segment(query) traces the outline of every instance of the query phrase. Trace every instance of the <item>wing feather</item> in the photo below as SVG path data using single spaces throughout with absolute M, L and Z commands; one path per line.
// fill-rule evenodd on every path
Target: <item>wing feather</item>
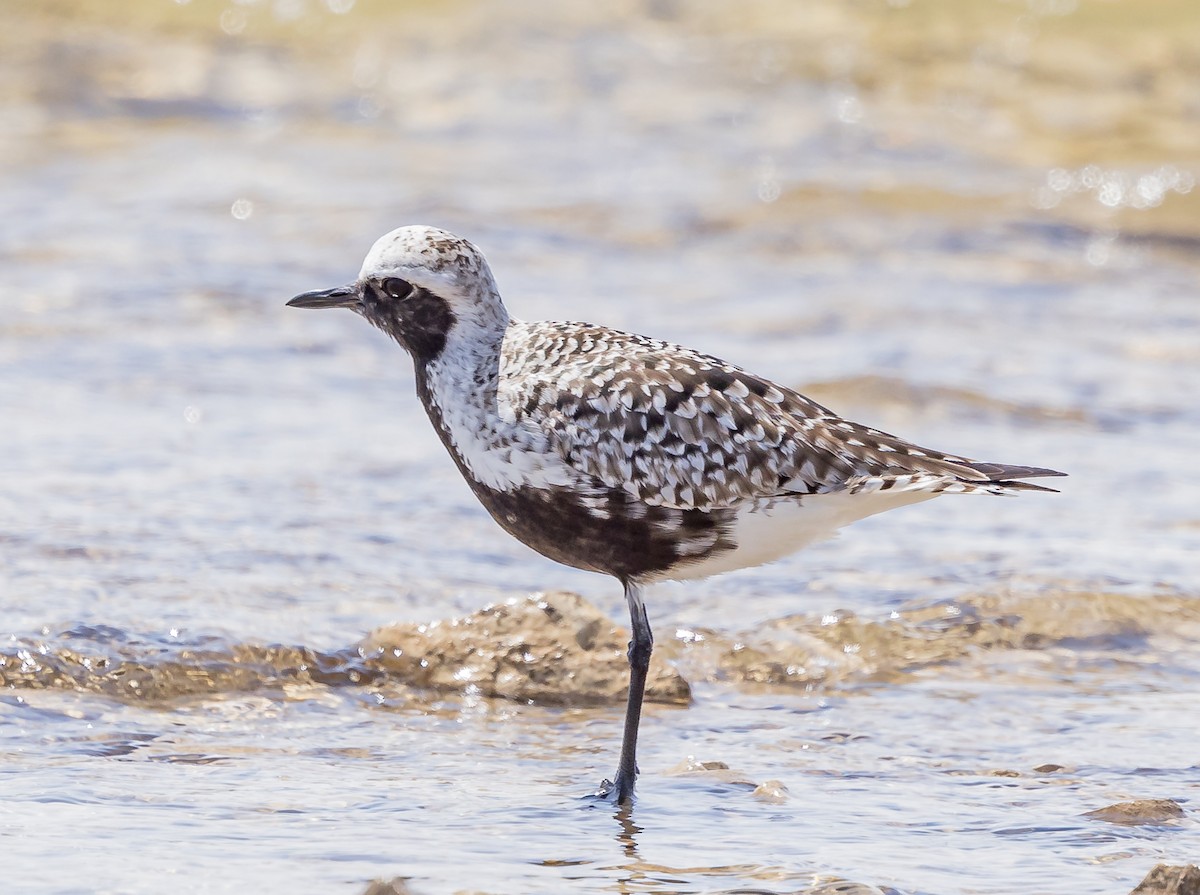
M 748 500 L 840 491 L 878 490 L 893 487 L 917 490 L 985 490 L 1003 494 L 1005 486 L 1035 488 L 1008 479 L 1056 473 L 1048 470 L 983 463 L 918 447 L 881 431 L 844 420 L 805 396 L 708 355 L 661 341 L 583 324 L 520 324 L 528 331 L 502 359 L 501 392 L 523 424 L 541 429 L 567 466 L 604 488 L 624 490 L 649 505 L 706 510 L 727 508 Z

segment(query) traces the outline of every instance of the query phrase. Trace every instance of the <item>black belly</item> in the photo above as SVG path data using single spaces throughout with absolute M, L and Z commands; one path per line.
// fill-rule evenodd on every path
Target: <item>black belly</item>
M 613 575 L 623 580 L 656 577 L 683 563 L 694 562 L 735 546 L 728 534 L 733 515 L 728 511 L 710 512 L 647 506 L 621 490 L 608 490 L 589 507 L 567 488 L 538 489 L 526 487 L 500 492 L 472 482 L 473 491 L 494 518 L 508 533 L 548 558 L 573 567 Z
M 416 363 L 416 390 L 437 432 L 463 476 L 486 509 L 506 531 L 542 555 L 572 567 L 613 575 L 624 581 L 656 577 L 682 564 L 697 561 L 737 546 L 730 535 L 734 515 L 732 510 L 702 511 L 649 506 L 620 489 L 606 489 L 597 482 L 587 504 L 572 489 L 519 487 L 508 491 L 493 490 L 477 481 L 456 449 L 429 387 L 424 364 Z

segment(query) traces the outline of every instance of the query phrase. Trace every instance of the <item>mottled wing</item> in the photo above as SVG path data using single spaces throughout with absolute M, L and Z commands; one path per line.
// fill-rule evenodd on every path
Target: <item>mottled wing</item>
M 845 421 L 812 400 L 712 357 L 661 341 L 583 324 L 521 324 L 525 331 L 501 361 L 502 396 L 522 423 L 541 429 L 568 466 L 608 488 L 622 489 L 649 505 L 708 510 L 729 507 L 746 500 L 849 490 L 955 490 L 954 484 L 990 481 L 989 472 L 971 467 L 971 461 L 920 449 L 885 433 Z

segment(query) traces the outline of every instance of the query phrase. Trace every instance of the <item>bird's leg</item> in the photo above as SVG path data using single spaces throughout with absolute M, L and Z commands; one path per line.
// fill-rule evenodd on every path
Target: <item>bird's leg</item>
M 618 768 L 614 781 L 604 781 L 597 795 L 606 798 L 611 798 L 618 804 L 631 803 L 637 774 L 636 749 L 640 718 L 649 664 L 653 646 L 653 637 L 641 595 L 641 587 L 626 580 L 624 587 L 630 614 L 632 638 L 628 648 L 628 658 L 630 669 L 630 679 L 622 745 Z

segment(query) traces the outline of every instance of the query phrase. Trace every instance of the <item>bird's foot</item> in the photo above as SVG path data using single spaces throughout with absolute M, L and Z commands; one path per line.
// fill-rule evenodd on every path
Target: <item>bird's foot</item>
M 615 781 L 605 778 L 596 790 L 582 798 L 595 802 L 604 802 L 617 805 L 629 805 L 633 803 L 634 787 L 632 779 L 627 782 L 619 772 Z

